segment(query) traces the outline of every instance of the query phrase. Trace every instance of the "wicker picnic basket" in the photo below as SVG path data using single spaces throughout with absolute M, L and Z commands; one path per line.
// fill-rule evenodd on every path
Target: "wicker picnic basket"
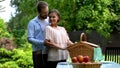
M 94 62 L 94 58 L 93 60 L 94 54 L 94 47 L 100 47 L 98 45 L 91 43 L 87 42 L 87 37 L 85 33 L 81 33 L 80 38 L 80 42 L 74 44 L 69 46 L 68 48 L 67 46 L 67 49 L 69 52 L 71 58 L 75 56 L 80 55 L 86 56 L 86 55 L 90 57 L 90 61 L 93 62 Z M 83 42 L 83 40 L 84 40 L 84 41 Z
M 101 64 L 99 63 L 73 63 L 73 68 L 100 68 Z

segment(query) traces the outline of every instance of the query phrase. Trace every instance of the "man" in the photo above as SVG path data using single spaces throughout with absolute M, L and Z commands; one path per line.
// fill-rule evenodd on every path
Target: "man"
M 47 25 L 49 25 L 48 19 L 47 14 L 48 16 L 48 4 L 46 2 L 42 1 L 38 2 L 37 6 L 38 16 L 37 16 L 30 21 L 28 25 L 28 38 L 27 36 L 28 40 L 28 43 L 29 41 L 32 45 L 32 52 L 33 50 L 32 54 L 33 60 L 34 68 L 47 68 L 44 66 L 48 66 L 46 65 L 47 63 L 47 49 L 44 45 L 44 30 Z

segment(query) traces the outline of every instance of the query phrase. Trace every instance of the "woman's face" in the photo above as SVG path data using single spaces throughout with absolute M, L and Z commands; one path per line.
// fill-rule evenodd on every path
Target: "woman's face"
M 58 22 L 59 18 L 57 14 L 54 12 L 52 13 L 50 13 L 49 16 L 49 22 L 50 22 L 52 26 L 56 26 Z

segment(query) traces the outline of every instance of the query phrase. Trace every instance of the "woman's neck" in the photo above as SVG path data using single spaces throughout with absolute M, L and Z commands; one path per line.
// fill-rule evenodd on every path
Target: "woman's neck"
M 51 23 L 51 27 L 57 28 L 57 25 L 52 25 Z

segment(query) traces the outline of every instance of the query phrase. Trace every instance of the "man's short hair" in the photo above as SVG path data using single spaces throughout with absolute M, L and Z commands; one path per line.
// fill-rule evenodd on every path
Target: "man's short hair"
M 46 8 L 44 7 L 48 6 L 48 3 L 44 1 L 39 1 L 37 5 L 37 10 L 40 14 L 42 8 Z

